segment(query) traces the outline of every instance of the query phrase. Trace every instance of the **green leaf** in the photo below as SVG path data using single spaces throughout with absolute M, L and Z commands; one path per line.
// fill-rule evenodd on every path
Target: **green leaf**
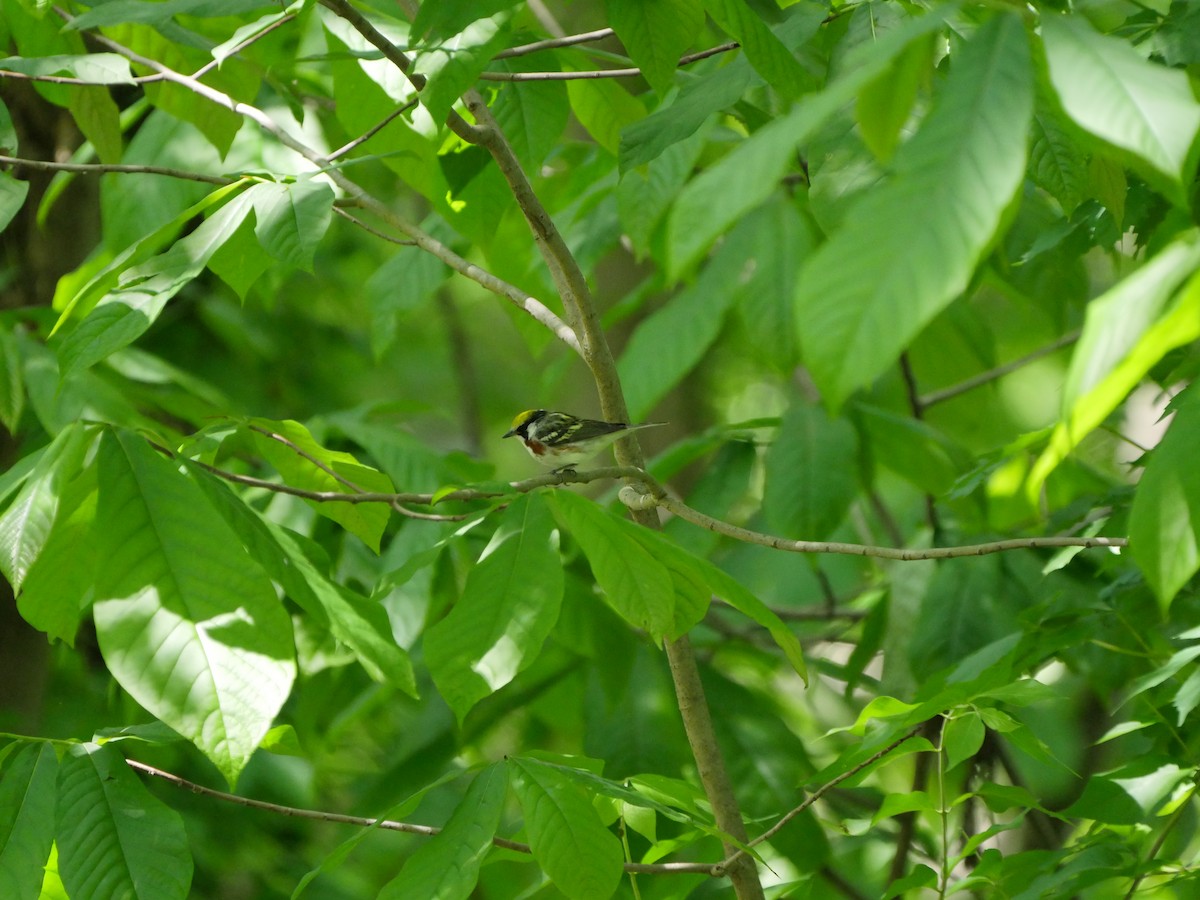
M 350 453 L 329 450 L 319 445 L 305 426 L 292 420 L 281 421 L 253 418 L 247 421 L 250 435 L 257 449 L 283 477 L 290 486 L 317 492 L 354 493 L 353 489 L 328 470 L 345 479 L 358 488 L 370 492 L 392 493 L 394 489 L 391 481 L 384 473 L 358 462 Z M 390 516 L 389 507 L 383 503 L 320 502 L 308 500 L 309 505 L 318 513 L 340 524 L 378 553 L 383 531 Z
M 631 417 L 635 420 L 643 419 L 650 411 L 700 360 L 718 336 L 727 311 L 737 297 L 737 286 L 754 257 L 757 229 L 739 226 L 691 287 L 679 293 L 639 324 L 621 356 L 618 365 Z
M 424 632 L 424 656 L 440 693 L 460 720 L 480 700 L 500 689 L 534 661 L 558 618 L 563 590 L 563 574 L 558 549 L 558 536 L 550 510 L 538 494 L 520 496 L 505 511 L 485 551 L 469 572 L 463 594 L 449 614 Z
M 94 466 L 88 466 L 79 475 L 68 480 L 61 498 L 50 535 L 27 574 L 17 601 L 18 609 L 25 620 L 51 638 L 73 645 L 83 614 L 94 598 L 94 582 L 99 560 L 94 532 L 97 503 L 97 474 Z
M 619 840 L 601 822 L 587 795 L 571 780 L 552 767 L 527 759 L 516 757 L 510 759 L 514 790 L 524 811 L 526 828 L 534 857 L 559 890 L 572 900 L 606 900 L 614 893 L 622 876 L 623 851 Z
M 1089 361 L 1115 358 L 1101 338 L 1110 338 L 1119 352 L 1126 339 L 1108 330 L 1113 321 L 1101 314 L 1096 327 L 1097 341 L 1089 342 L 1088 353 L 1077 368 L 1073 361 L 1070 377 L 1082 392 L 1052 432 L 1046 448 L 1032 467 L 1026 483 L 1026 495 L 1036 500 L 1047 477 L 1083 439 L 1104 421 L 1167 353 L 1200 337 L 1200 275 L 1193 275 L 1171 308 L 1148 327 L 1125 353 L 1106 370 L 1093 370 Z M 1125 295 L 1120 305 L 1135 310 L 1141 305 L 1131 294 L 1125 294 L 1123 283 L 1113 290 Z M 1155 277 L 1173 279 L 1176 275 L 1173 269 L 1166 272 L 1160 267 L 1155 267 Z M 1156 288 L 1143 282 L 1150 305 L 1155 303 Z M 1084 388 L 1094 376 L 1101 379 L 1089 388 Z
M 866 84 L 884 72 L 892 59 L 916 38 L 942 27 L 948 6 L 912 20 L 869 45 L 866 50 L 849 54 L 841 76 L 826 88 L 795 107 L 794 111 L 763 126 L 717 163 L 692 180 L 683 191 L 671 215 L 668 246 L 668 273 L 673 279 L 681 276 L 718 236 L 773 193 L 786 170 L 798 165 L 797 147 L 809 140 L 824 123 L 844 108 Z M 639 161 L 631 148 L 629 166 Z
M 619 151 L 622 132 L 625 127 L 645 117 L 645 109 L 641 101 L 634 97 L 614 79 L 568 80 L 567 86 L 571 109 L 575 116 L 596 142 L 607 151 L 615 156 Z
M 901 131 L 911 114 L 922 79 L 927 76 L 931 60 L 932 40 L 927 37 L 912 42 L 898 55 L 885 72 L 863 88 L 857 99 L 855 115 L 863 141 L 879 160 L 886 162 L 891 159 L 900 141 Z
M 35 76 L 67 76 L 99 85 L 120 84 L 134 85 L 128 59 L 115 53 L 93 53 L 76 55 L 50 55 L 34 57 L 11 57 L 0 59 L 0 69 Z
M 554 506 L 566 528 L 579 544 L 609 605 L 629 623 L 648 632 L 657 643 L 674 628 L 674 584 L 669 571 L 643 547 L 638 535 L 631 530 L 641 527 L 611 514 L 592 501 L 575 494 L 564 491 L 554 494 Z
M 320 558 L 322 551 L 315 543 L 275 523 L 265 520 L 212 475 L 193 466 L 191 473 L 212 505 L 237 533 L 249 554 L 284 591 L 288 597 L 329 628 L 333 637 L 352 650 L 360 664 L 373 680 L 394 685 L 413 697 L 417 696 L 415 677 L 409 655 L 396 643 L 387 614 L 381 605 L 331 580 Z
M 0 171 L 0 231 L 6 228 L 20 210 L 28 194 L 30 182 L 17 180 L 6 172 Z
M 504 47 L 507 41 L 506 26 L 511 13 L 503 11 L 490 16 L 474 19 L 459 34 L 425 42 L 417 49 L 413 67 L 414 73 L 425 77 L 427 81 L 420 94 L 421 102 L 434 122 L 442 124 L 459 97 L 470 88 L 495 54 Z
M 942 730 L 942 747 L 946 757 L 945 770 L 948 771 L 975 755 L 981 747 L 986 734 L 986 729 L 979 715 L 973 712 L 967 712 L 953 717 L 947 720 Z
M 95 431 L 75 423 L 60 432 L 41 455 L 17 497 L 0 518 L 0 570 L 19 595 L 26 576 L 49 539 L 67 486 L 78 474 L 83 464 L 83 458 L 94 440 Z
M 1073 141 L 1055 116 L 1039 110 L 1033 118 L 1029 169 L 1036 183 L 1058 200 L 1065 213 L 1070 215 L 1083 200 L 1088 190 L 1088 160 L 1077 142 Z M 1121 210 L 1114 210 L 1114 218 L 1120 224 Z
M 100 649 L 113 676 L 145 708 L 194 743 L 233 784 L 270 726 L 290 690 L 295 671 L 290 621 L 264 572 L 246 555 L 239 538 L 209 504 L 195 483 L 136 436 L 120 430 L 103 435 L 98 456 L 100 491 L 96 518 L 100 557 L 94 612 Z
M 498 125 L 511 144 L 519 160 L 531 171 L 537 171 L 550 153 L 561 144 L 569 119 L 570 107 L 566 86 L 556 81 L 531 81 L 501 85 L 491 109 Z M 514 72 L 545 71 L 548 64 L 553 71 L 554 63 L 540 54 L 529 57 L 519 57 L 495 61 L 490 68 L 495 71 Z
M 292 183 L 260 183 L 248 190 L 245 197 L 253 206 L 256 219 L 255 232 L 264 249 L 274 258 L 308 271 L 312 269 L 313 253 L 327 229 L 332 216 L 333 192 L 327 183 L 312 178 Z
M 180 815 L 150 794 L 114 747 L 89 744 L 71 746 L 59 765 L 56 845 L 58 853 L 58 871 L 70 897 L 153 897 L 165 900 L 188 897 L 193 868 L 189 843 Z
M 706 8 L 715 21 L 738 42 L 750 63 L 768 84 L 789 100 L 797 98 L 803 91 L 808 75 L 789 50 L 755 12 L 742 0 L 705 0 Z
M 668 148 L 692 136 L 712 114 L 737 103 L 751 81 L 752 73 L 744 59 L 738 58 L 728 65 L 687 82 L 673 102 L 648 116 L 631 123 L 622 130 L 619 143 L 619 167 L 622 174 L 657 158 Z
M 848 212 L 842 226 L 801 271 L 797 300 L 799 335 L 805 359 L 828 404 L 835 407 L 886 370 L 927 323 L 967 287 L 980 260 L 988 250 L 1022 180 L 1032 102 L 1032 67 L 1025 33 L 1019 17 L 999 13 L 964 45 L 918 133 L 896 152 L 894 178 L 864 195 Z
M 845 419 L 832 419 L 818 407 L 796 404 L 785 414 L 778 433 L 767 455 L 763 510 L 772 529 L 794 538 L 808 540 L 824 540 L 840 525 L 858 491 L 857 467 L 858 441 L 854 428 Z
M 100 6 L 95 7 L 68 22 L 64 29 L 80 31 L 111 25 L 127 23 L 138 23 L 157 26 L 166 24 L 176 15 L 207 17 L 234 16 L 269 5 L 262 0 L 168 0 L 158 3 L 148 3 L 143 0 L 113 0 Z
M 98 87 L 79 87 L 70 93 L 70 110 L 77 125 L 90 142 L 100 160 L 105 163 L 117 163 L 122 161 L 122 141 L 119 109 L 106 88 Z
M 481 864 L 492 847 L 492 840 L 499 825 L 507 792 L 508 775 L 505 762 L 499 762 L 486 767 L 475 777 L 465 796 L 440 832 L 415 852 L 408 860 L 397 877 L 384 886 L 379 895 L 382 900 L 406 900 L 419 897 L 431 900 L 467 900 L 475 889 Z
M 639 259 L 649 256 L 653 250 L 651 242 L 677 194 L 690 176 L 699 157 L 704 148 L 707 129 L 701 129 L 692 136 L 669 147 L 659 156 L 643 167 L 624 171 L 617 188 L 617 205 L 621 224 Z
M 133 342 L 155 322 L 170 299 L 181 289 L 201 273 L 214 253 L 236 230 L 251 209 L 251 200 L 244 194 L 233 199 L 189 235 L 179 240 L 166 252 L 122 273 L 119 285 L 101 298 L 96 306 L 65 338 L 57 350 L 62 379 L 91 366 Z M 64 318 L 72 311 L 64 311 Z
M 654 89 L 661 95 L 666 93 L 674 82 L 678 61 L 691 44 L 704 22 L 704 10 L 701 0 L 606 0 L 605 7 L 609 24 L 621 40 L 634 63 Z
M 1082 128 L 1111 145 L 1132 154 L 1143 170 L 1166 188 L 1177 203 L 1186 204 L 1185 185 L 1190 182 L 1195 161 L 1190 152 L 1200 128 L 1200 109 L 1185 72 L 1149 61 L 1127 41 L 1097 34 L 1082 16 L 1043 15 L 1042 32 L 1051 83 L 1068 115 Z
M 22 745 L 0 768 L 0 894 L 11 900 L 39 900 L 44 865 L 50 855 L 55 829 L 54 803 L 58 762 L 53 748 L 50 743 L 39 742 Z

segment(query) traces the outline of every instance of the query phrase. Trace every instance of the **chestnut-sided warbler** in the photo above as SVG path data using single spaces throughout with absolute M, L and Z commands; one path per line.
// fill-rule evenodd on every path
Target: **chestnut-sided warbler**
M 630 431 L 660 425 L 665 423 L 647 423 L 639 425 L 584 419 L 565 413 L 538 409 L 523 411 L 514 418 L 511 429 L 502 437 L 518 436 L 535 460 L 557 471 L 571 470 L 615 442 Z

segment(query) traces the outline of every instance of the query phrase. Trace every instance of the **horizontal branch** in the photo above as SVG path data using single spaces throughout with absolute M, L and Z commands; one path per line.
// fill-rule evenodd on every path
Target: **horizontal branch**
M 642 75 L 642 69 L 635 67 L 606 70 L 519 72 L 484 72 L 478 77 L 482 80 L 508 82 L 537 81 L 562 81 L 636 77 Z M 682 57 L 677 66 L 683 66 L 722 53 L 728 52 L 740 47 L 739 42 L 729 42 Z
M 508 490 L 482 490 L 466 488 L 443 494 L 426 493 L 342 492 L 308 490 L 226 471 L 204 463 L 192 461 L 211 473 L 231 482 L 296 496 L 316 502 L 370 503 L 432 505 L 437 503 L 494 500 L 548 486 L 608 480 L 633 479 L 647 488 L 645 494 L 626 488 L 619 497 L 630 508 L 660 507 L 692 524 L 737 540 L 790 552 L 814 554 L 823 553 L 860 556 L 904 561 L 931 560 L 979 556 L 1022 549 L 1098 548 L 1124 548 L 1128 546 L 1128 538 L 1057 536 L 1015 538 L 975 544 L 930 548 L 902 548 L 841 542 L 795 540 L 746 529 L 701 513 L 668 494 L 665 488 L 644 470 L 634 467 L 613 466 L 579 472 L 554 472 L 508 484 Z M 156 447 L 162 452 L 171 452 L 162 447 Z
M 377 827 L 381 829 L 432 837 L 442 832 L 441 828 L 391 820 L 362 817 L 282 805 L 248 798 L 206 787 L 169 772 L 132 759 L 126 759 L 126 763 L 136 771 L 164 780 L 178 788 L 200 795 L 246 807 L 290 817 L 366 827 Z M 701 863 L 673 863 L 647 864 L 625 863 L 625 872 L 639 874 L 681 874 L 685 873 L 714 875 L 714 865 Z M 530 845 L 500 837 L 492 837 L 492 845 L 524 854 L 532 854 Z
M 0 165 L 11 165 L 36 171 L 69 172 L 85 174 L 151 174 L 224 186 L 237 182 L 238 178 L 218 176 L 167 167 L 124 164 L 101 164 L 63 163 L 0 155 Z
M 593 31 L 542 40 L 500 51 L 491 58 L 496 59 L 504 59 L 522 56 L 545 50 L 569 47 L 584 43 L 599 41 L 613 36 L 615 32 L 612 28 L 604 28 Z
M 107 87 L 113 84 L 124 85 L 141 85 L 165 80 L 163 76 L 157 75 L 138 76 L 116 82 L 103 82 L 70 76 L 65 76 L 23 73 L 10 70 L 0 70 L 0 79 L 9 79 L 76 86 Z
M 1013 361 L 993 368 L 951 386 L 925 394 L 918 399 L 919 406 L 923 409 L 948 400 L 1003 377 L 1008 374 L 1077 341 L 1081 333 L 1078 329 L 1068 333 L 1051 343 Z

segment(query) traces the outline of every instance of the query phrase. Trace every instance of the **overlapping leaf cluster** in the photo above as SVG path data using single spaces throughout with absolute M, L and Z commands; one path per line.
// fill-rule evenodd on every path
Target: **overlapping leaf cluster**
M 1053 6 L 642 0 L 529 6 L 510 0 L 401 5 L 220 0 L 50 5 L 0 0 L 0 156 L 31 159 L 47 133 L 68 132 L 73 173 L 0 164 L 8 307 L 0 316 L 0 411 L 11 465 L 0 479 L 0 564 L 24 621 L 56 642 L 43 728 L 13 727 L 0 750 L 0 894 L 6 896 L 227 896 L 244 876 L 262 897 L 320 887 L 323 896 L 684 896 L 701 891 L 725 841 L 697 784 L 660 644 L 687 636 L 698 649 L 713 719 L 753 836 L 793 810 L 789 823 L 754 848 L 765 880 L 820 895 L 902 896 L 970 889 L 1013 896 L 1185 895 L 1194 879 L 1200 476 L 1191 451 L 1199 439 L 1200 239 L 1196 230 L 1198 17 L 1186 3 L 1064 12 Z M 490 439 L 524 406 L 590 409 L 592 393 L 572 352 L 509 301 L 533 298 L 568 319 L 510 183 L 469 129 L 471 91 L 486 105 L 596 292 L 633 419 L 670 419 L 650 471 L 703 513 L 777 537 L 923 547 L 1048 534 L 1129 536 L 1130 553 L 1025 550 L 977 559 L 894 563 L 853 556 L 807 558 L 717 536 L 676 518 L 660 534 L 628 523 L 602 494 L 511 488 L 525 461 Z M 146 788 L 122 753 L 292 805 L 436 822 L 436 838 L 361 832 L 345 843 Z M 43 241 L 61 243 L 49 292 L 28 295 Z M 590 40 L 550 42 L 544 6 L 573 32 L 611 28 Z M 63 220 L 96 223 L 93 243 L 70 248 Z M 1132 423 L 1173 412 L 1165 437 Z M 404 74 L 363 23 L 412 65 Z

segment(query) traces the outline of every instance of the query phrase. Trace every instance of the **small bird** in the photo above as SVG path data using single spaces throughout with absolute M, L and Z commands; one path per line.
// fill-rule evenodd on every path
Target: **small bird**
M 658 426 L 665 423 L 647 423 L 639 425 L 584 419 L 565 413 L 537 409 L 523 411 L 514 418 L 511 429 L 503 437 L 519 436 L 534 459 L 558 472 L 571 470 L 613 443 L 632 430 Z

